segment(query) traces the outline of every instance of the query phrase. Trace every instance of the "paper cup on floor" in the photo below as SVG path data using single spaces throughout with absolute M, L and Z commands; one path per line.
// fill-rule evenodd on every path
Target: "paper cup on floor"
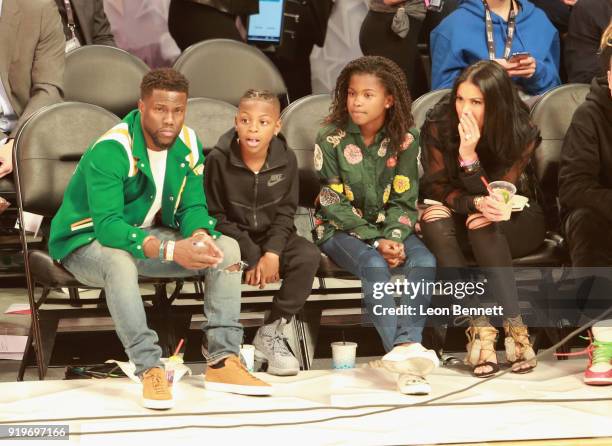
M 255 346 L 246 344 L 241 346 L 240 353 L 246 365 L 247 370 L 250 372 L 254 372 L 254 366 Z
M 334 369 L 350 369 L 355 367 L 357 343 L 353 342 L 331 342 L 332 354 L 332 363 Z

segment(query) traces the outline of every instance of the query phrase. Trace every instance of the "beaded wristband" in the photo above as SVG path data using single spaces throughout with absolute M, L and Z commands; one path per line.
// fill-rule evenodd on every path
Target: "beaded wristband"
M 165 249 L 167 242 L 168 241 L 163 240 L 161 241 L 160 242 L 159 249 L 158 258 L 163 261 L 165 258 Z

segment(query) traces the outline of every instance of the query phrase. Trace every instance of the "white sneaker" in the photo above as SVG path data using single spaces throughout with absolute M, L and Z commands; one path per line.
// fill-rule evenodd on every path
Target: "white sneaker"
M 428 395 L 431 391 L 431 387 L 424 377 L 408 374 L 400 374 L 400 375 L 397 381 L 397 386 L 400 393 L 408 395 Z
M 440 364 L 436 353 L 432 350 L 425 349 L 420 343 L 411 343 L 413 344 L 396 346 L 389 352 L 383 356 L 382 361 L 386 369 L 392 373 L 409 374 L 423 377 L 430 373 Z

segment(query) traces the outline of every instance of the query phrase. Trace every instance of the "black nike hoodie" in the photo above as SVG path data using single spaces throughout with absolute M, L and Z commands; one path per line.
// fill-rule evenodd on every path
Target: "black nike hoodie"
M 562 210 L 565 218 L 571 210 L 585 207 L 597 211 L 608 220 L 612 222 L 612 96 L 605 76 L 593 79 L 590 90 L 585 101 L 574 113 L 571 124 L 566 134 L 562 150 L 559 176 L 560 198 Z
M 288 149 L 282 136 L 276 136 L 271 140 L 266 160 L 259 173 L 255 174 L 244 163 L 242 159 L 236 131 L 232 129 L 220 137 L 215 147 L 206 158 L 205 171 L 205 189 L 209 213 L 217 219 L 216 230 L 239 241 L 242 259 L 253 268 L 265 252 L 272 252 L 280 256 L 284 249 L 288 238 L 295 231 L 294 220 L 298 204 L 298 174 L 296 157 L 292 151 Z

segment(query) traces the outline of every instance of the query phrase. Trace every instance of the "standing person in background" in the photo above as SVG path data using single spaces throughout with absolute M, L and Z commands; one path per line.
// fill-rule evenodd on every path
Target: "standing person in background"
M 314 167 L 318 171 L 322 186 L 318 199 L 316 239 L 322 251 L 341 267 L 362 280 L 364 310 L 376 328 L 386 352 L 382 359 L 370 364 L 399 374 L 397 385 L 400 392 L 406 394 L 427 394 L 432 390 L 425 377 L 439 364 L 436 353 L 421 344 L 423 329 L 426 319 L 423 314 L 396 314 L 395 295 L 387 290 L 377 296 L 376 287 L 389 283 L 392 275 L 401 275 L 410 283 L 429 283 L 435 279 L 435 259 L 413 231 L 417 216 L 419 137 L 413 123 L 410 98 L 407 92 L 405 77 L 400 67 L 389 59 L 378 56 L 365 56 L 350 62 L 341 72 L 334 90 L 331 111 L 317 137 L 314 156 Z M 402 291 L 399 305 L 429 307 L 431 296 L 425 288 L 414 294 Z M 388 314 L 377 312 L 377 307 L 391 310 Z
M 534 151 L 540 142 L 539 130 L 531 121 L 528 108 L 520 98 L 505 70 L 494 61 L 479 61 L 465 70 L 456 81 L 451 92 L 443 97 L 428 114 L 421 130 L 424 174 L 421 180 L 422 198 L 441 202 L 426 209 L 420 223 L 425 242 L 435 255 L 439 266 L 454 275 L 453 279 L 464 280 L 460 272 L 468 266 L 465 254 L 472 253 L 479 267 L 487 269 L 488 286 L 497 303 L 503 307 L 506 355 L 515 373 L 527 373 L 537 366 L 527 327 L 522 320 L 515 280 L 512 268 L 512 259 L 526 255 L 536 250 L 544 240 L 545 232 L 544 214 L 535 201 L 519 212 L 511 212 L 512 203 L 498 200 L 490 194 L 483 182 L 501 180 L 514 184 L 521 194 L 533 197 L 532 187 L 524 174 Z M 473 367 L 472 371 L 475 377 L 488 377 L 499 371 L 495 348 L 498 333 L 485 316 L 470 319 L 466 363 Z
M 258 13 L 259 9 L 259 0 L 172 0 L 170 4 L 168 23 L 170 33 L 182 51 L 194 44 L 206 40 L 220 38 L 245 41 L 244 26 L 240 17 Z
M 594 77 L 599 77 L 606 73 L 606 68 L 601 66 L 598 55 L 599 43 L 605 29 L 612 21 L 612 0 L 579 0 L 573 8 L 569 23 L 569 30 L 565 42 L 565 64 L 568 76 L 568 82 L 579 83 L 590 83 Z
M 12 152 L 14 139 L 21 127 L 30 116 L 43 107 L 61 101 L 63 94 L 63 80 L 65 52 L 65 40 L 61 22 L 55 2 L 51 0 L 0 0 L 0 179 L 12 172 Z
M 83 45 L 101 45 L 116 46 L 109 22 L 104 10 L 103 4 L 103 0 L 55 0 L 62 19 L 67 45 L 67 51 Z
M 423 0 L 369 0 L 369 10 L 362 24 L 359 37 L 360 46 L 364 55 L 374 55 L 386 57 L 396 63 L 404 72 L 407 82 L 408 89 L 412 91 L 415 73 L 414 69 L 418 54 L 417 44 L 420 30 L 426 15 L 426 8 Z
M 466 67 L 480 60 L 494 60 L 505 69 L 516 85 L 529 95 L 539 95 L 560 84 L 559 69 L 560 50 L 558 33 L 544 13 L 527 0 L 464 0 L 454 12 L 447 16 L 431 34 L 432 76 L 432 89 L 451 88 L 455 80 Z M 513 58 L 515 53 L 527 53 Z

